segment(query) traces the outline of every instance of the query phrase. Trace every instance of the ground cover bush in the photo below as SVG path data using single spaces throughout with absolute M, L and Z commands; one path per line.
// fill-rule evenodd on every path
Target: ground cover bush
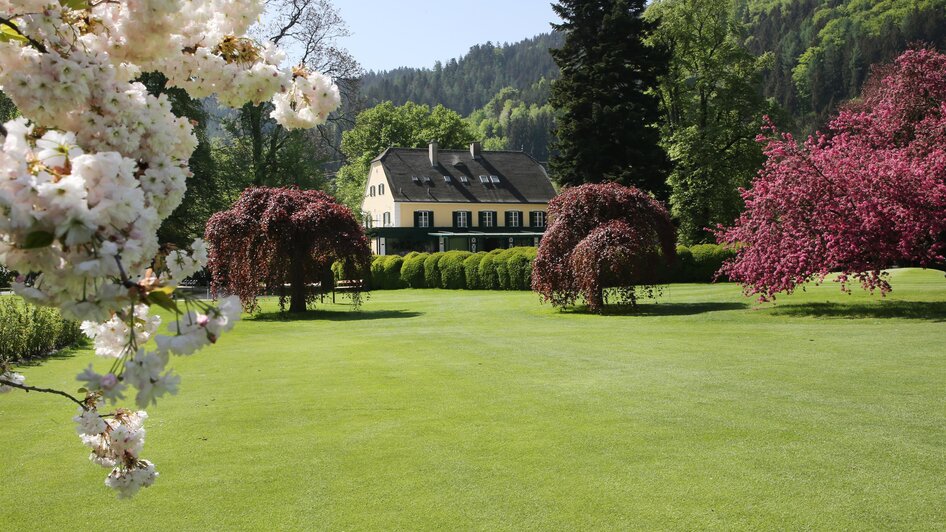
M 26 360 L 40 358 L 60 349 L 76 345 L 84 338 L 78 323 L 63 319 L 57 309 L 35 306 L 25 302 L 19 297 L 10 297 L 0 297 L 0 360 Z

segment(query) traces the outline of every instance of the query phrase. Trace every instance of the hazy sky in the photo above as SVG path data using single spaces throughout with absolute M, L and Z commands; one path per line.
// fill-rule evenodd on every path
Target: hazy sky
M 401 66 L 418 67 L 432 67 L 436 60 L 446 61 L 463 55 L 472 45 L 488 42 L 515 42 L 550 30 L 550 22 L 557 19 L 550 6 L 550 0 L 333 0 L 353 34 L 341 43 L 353 54 L 365 70 L 387 70 Z

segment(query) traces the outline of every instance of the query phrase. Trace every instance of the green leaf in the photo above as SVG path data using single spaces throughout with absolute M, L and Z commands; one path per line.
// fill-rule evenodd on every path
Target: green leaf
M 156 305 L 165 309 L 179 314 L 180 312 L 176 303 L 169 294 L 162 288 L 149 293 L 146 299 L 146 303 L 150 305 Z
M 60 0 L 60 4 L 64 7 L 75 10 L 85 10 L 89 8 L 90 4 L 89 0 Z
M 14 42 L 27 43 L 28 41 L 25 37 L 12 28 L 8 26 L 4 25 L 0 25 L 0 42 Z
M 28 234 L 25 240 L 21 246 L 21 249 L 37 249 L 50 246 L 55 241 L 55 234 L 45 231 L 35 231 Z
M 83 387 L 78 389 L 78 393 L 83 394 L 87 394 L 88 392 L 89 391 L 85 388 Z

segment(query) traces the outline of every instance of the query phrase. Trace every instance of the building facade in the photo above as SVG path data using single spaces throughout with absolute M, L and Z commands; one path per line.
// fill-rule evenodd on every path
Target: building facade
M 498 151 L 483 151 L 478 143 L 472 144 L 469 150 L 440 150 L 435 142 L 426 149 L 390 148 L 372 162 L 362 206 L 363 218 L 375 253 L 380 255 L 403 254 L 413 251 L 488 251 L 499 248 L 537 245 L 546 228 L 548 203 L 557 194 L 546 171 L 540 163 L 524 152 Z

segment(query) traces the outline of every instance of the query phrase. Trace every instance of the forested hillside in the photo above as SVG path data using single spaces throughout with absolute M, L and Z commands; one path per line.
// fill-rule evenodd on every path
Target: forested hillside
M 514 44 L 496 45 L 488 43 L 472 47 L 467 55 L 459 59 L 452 59 L 445 64 L 438 61 L 432 69 L 401 68 L 388 72 L 366 74 L 362 81 L 362 93 L 369 107 L 387 100 L 399 106 L 409 101 L 430 106 L 443 105 L 456 111 L 465 116 L 487 104 L 504 88 L 510 87 L 523 91 L 523 99 L 535 101 L 540 95 L 530 93 L 530 89 L 542 79 L 553 79 L 558 77 L 558 69 L 547 50 L 561 46 L 562 38 L 556 34 L 544 34 Z M 547 98 L 547 91 L 541 95 Z
M 946 50 L 946 0 L 740 0 L 738 17 L 747 25 L 748 45 L 753 54 L 774 53 L 774 63 L 763 76 L 763 95 L 773 98 L 795 121 L 790 128 L 804 133 L 820 127 L 839 104 L 857 96 L 873 64 L 889 61 L 913 43 L 923 42 Z M 362 88 L 368 106 L 389 100 L 399 105 L 409 101 L 433 106 L 441 104 L 466 116 L 473 114 L 473 124 L 493 146 L 530 151 L 541 160 L 547 158 L 547 150 L 530 147 L 547 135 L 526 128 L 546 126 L 540 110 L 547 102 L 548 86 L 541 81 L 559 77 L 558 69 L 547 50 L 561 46 L 562 36 L 553 33 L 502 46 L 487 44 L 474 46 L 466 56 L 437 64 L 431 69 L 402 69 L 365 75 Z
M 773 51 L 775 62 L 772 69 L 764 75 L 764 93 L 772 97 L 796 119 L 795 128 L 807 132 L 822 126 L 832 111 L 841 103 L 858 95 L 872 65 L 890 61 L 914 43 L 931 44 L 940 49 L 946 48 L 946 0 L 742 0 L 743 17 L 750 26 L 749 49 L 758 55 Z

